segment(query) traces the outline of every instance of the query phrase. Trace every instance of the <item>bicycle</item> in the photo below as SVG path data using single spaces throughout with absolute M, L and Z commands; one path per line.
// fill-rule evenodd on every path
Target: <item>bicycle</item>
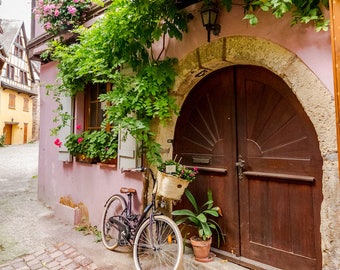
M 141 215 L 132 213 L 131 206 L 133 196 L 137 190 L 130 188 L 120 188 L 120 194 L 113 194 L 106 202 L 104 206 L 104 211 L 102 219 L 102 239 L 106 248 L 110 250 L 114 250 L 118 247 L 128 246 L 133 247 L 133 258 L 136 269 L 163 269 L 178 269 L 183 255 L 183 240 L 179 229 L 173 220 L 157 211 L 156 199 L 157 182 L 151 168 L 142 167 L 140 168 L 126 169 L 121 172 L 149 172 L 153 180 L 153 190 L 151 203 L 147 205 Z M 126 194 L 128 201 L 121 194 Z

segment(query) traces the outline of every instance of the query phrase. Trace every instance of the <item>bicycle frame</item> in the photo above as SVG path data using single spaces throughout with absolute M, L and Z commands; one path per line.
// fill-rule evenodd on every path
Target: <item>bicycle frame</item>
M 141 215 L 138 219 L 137 223 L 134 223 L 131 217 L 133 217 L 132 210 L 132 193 L 127 193 L 128 200 L 127 201 L 127 208 L 124 212 L 119 215 L 120 218 L 124 219 L 124 222 L 117 219 L 113 219 L 111 223 L 116 223 L 120 231 L 123 232 L 123 227 L 124 231 L 128 231 L 131 235 L 124 235 L 125 240 L 133 247 L 134 236 L 135 238 L 135 232 L 137 232 L 139 228 L 146 219 L 147 214 L 152 210 L 149 218 L 151 223 L 153 222 L 155 213 L 156 212 L 155 201 L 156 194 L 154 192 L 152 195 L 152 199 L 150 203 L 146 206 Z M 156 185 L 156 180 L 152 171 L 150 168 L 142 167 L 141 168 L 131 169 L 126 169 L 121 172 L 142 172 L 149 171 L 153 180 L 153 184 Z M 110 199 L 110 197 L 105 204 L 105 208 Z M 115 194 L 121 197 L 123 198 L 125 197 L 119 194 Z M 150 226 L 150 233 L 152 233 L 152 226 Z

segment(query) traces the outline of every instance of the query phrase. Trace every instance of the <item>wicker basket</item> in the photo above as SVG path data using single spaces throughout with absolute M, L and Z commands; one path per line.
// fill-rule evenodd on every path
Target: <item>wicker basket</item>
M 175 200 L 180 200 L 185 190 L 189 183 L 189 181 L 184 180 L 180 178 L 167 174 L 158 171 L 157 176 L 157 183 L 158 181 L 157 190 L 157 195 L 170 199 Z

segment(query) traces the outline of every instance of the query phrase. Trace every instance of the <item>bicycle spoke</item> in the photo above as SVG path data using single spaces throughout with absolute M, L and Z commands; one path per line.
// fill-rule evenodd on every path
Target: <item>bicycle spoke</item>
M 134 257 L 136 266 L 138 265 L 137 269 L 146 269 L 150 270 L 157 269 L 175 269 L 177 268 L 182 255 L 183 245 L 180 233 L 174 222 L 168 218 L 163 216 L 156 216 L 152 225 L 148 221 L 144 223 L 138 231 L 136 236 L 134 250 Z

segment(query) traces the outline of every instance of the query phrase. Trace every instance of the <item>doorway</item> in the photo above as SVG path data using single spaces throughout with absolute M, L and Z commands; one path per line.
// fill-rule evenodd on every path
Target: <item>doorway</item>
M 4 128 L 3 129 L 3 134 L 5 135 L 5 139 L 4 144 L 7 145 L 11 145 L 12 143 L 12 129 L 13 125 L 11 124 L 5 124 Z
M 322 160 L 316 134 L 313 126 L 296 97 L 281 78 L 264 68 L 255 66 L 234 66 L 221 69 L 210 74 L 202 80 L 191 90 L 182 107 L 181 112 L 176 124 L 174 139 L 174 154 L 182 158 L 182 164 L 199 167 L 200 174 L 188 188 L 203 202 L 208 188 L 212 189 L 215 201 L 221 207 L 224 214 L 218 221 L 226 235 L 226 242 L 219 247 L 220 251 L 283 269 L 321 269 L 320 210 L 322 198 L 321 188 L 322 170 Z

